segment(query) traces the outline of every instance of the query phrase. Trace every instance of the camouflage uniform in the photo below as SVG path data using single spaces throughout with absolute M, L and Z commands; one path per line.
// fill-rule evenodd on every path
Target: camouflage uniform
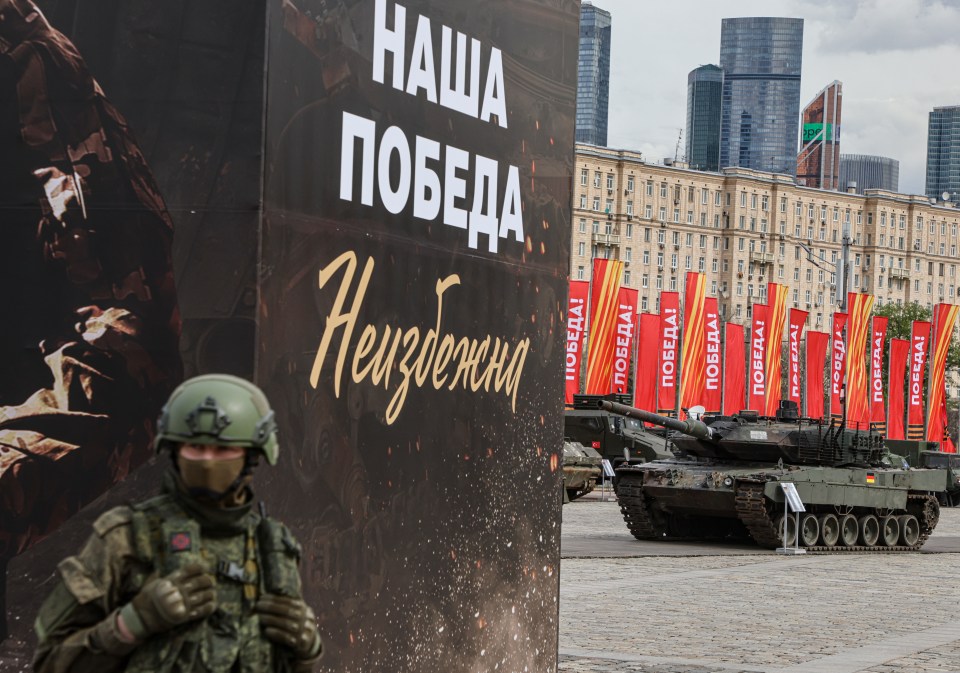
M 261 392 L 251 384 L 225 375 L 208 375 L 185 382 L 172 395 L 158 425 L 158 448 L 177 456 L 183 443 L 245 448 L 244 467 L 227 487 L 201 496 L 191 484 L 192 475 L 177 458 L 165 476 L 161 495 L 141 503 L 113 508 L 95 520 L 93 533 L 80 553 L 59 563 L 57 585 L 40 609 L 35 625 L 39 644 L 34 659 L 35 670 L 44 673 L 110 673 L 116 671 L 171 673 L 307 673 L 319 658 L 322 648 L 313 613 L 302 600 L 299 567 L 301 548 L 285 525 L 254 510 L 248 477 L 260 456 L 276 465 L 277 449 L 274 416 Z M 147 609 L 138 601 L 160 582 L 192 569 L 207 578 L 211 592 L 207 612 L 183 613 L 185 619 L 147 630 Z M 304 638 L 291 639 L 276 635 L 277 618 L 262 607 L 266 600 L 295 605 L 296 611 L 281 614 Z M 223 399 L 239 390 L 246 409 Z M 132 642 L 119 625 L 118 614 L 136 639 Z M 251 410 L 247 393 L 258 395 Z M 140 622 L 137 630 L 131 627 L 131 620 Z
M 59 583 L 41 609 L 35 625 L 39 642 L 34 664 L 37 672 L 108 673 L 119 671 L 247 673 L 310 670 L 314 661 L 296 662 L 263 637 L 253 606 L 263 592 L 300 596 L 300 579 L 297 566 L 301 549 L 285 525 L 255 513 L 250 503 L 224 512 L 200 507 L 174 486 L 174 476 L 168 475 L 162 495 L 132 507 L 117 507 L 102 515 L 94 524 L 94 532 L 80 553 L 59 563 Z M 93 627 L 111 617 L 152 577 L 171 573 L 189 562 L 199 562 L 216 577 L 217 611 L 207 620 L 181 627 L 138 648 L 127 657 L 114 657 L 101 653 L 101 645 L 92 638 Z

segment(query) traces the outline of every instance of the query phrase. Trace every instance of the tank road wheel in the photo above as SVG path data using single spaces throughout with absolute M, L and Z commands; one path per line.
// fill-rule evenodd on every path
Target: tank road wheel
M 890 515 L 886 515 L 880 520 L 881 534 L 881 538 L 883 546 L 891 547 L 896 546 L 900 537 L 900 526 L 897 517 Z
M 800 531 L 800 541 L 803 547 L 811 547 L 817 544 L 820 534 L 820 527 L 816 515 L 812 514 L 806 514 L 801 518 Z
M 819 517 L 820 533 L 820 540 L 823 545 L 827 547 L 832 547 L 836 545 L 840 536 L 840 523 L 838 517 L 833 514 L 824 514 Z
M 920 534 L 920 528 L 919 523 L 915 516 L 911 515 L 903 515 L 898 517 L 900 537 L 900 543 L 907 546 L 913 546 L 917 544 Z
M 879 520 L 872 514 L 868 514 L 858 518 L 859 537 L 860 543 L 865 546 L 871 547 L 877 544 L 881 531 Z
M 786 547 L 794 545 L 796 541 L 797 533 L 795 516 L 784 517 L 784 515 L 779 515 L 775 523 L 778 534 L 782 544 Z M 787 531 L 786 538 L 784 538 L 784 524 L 786 521 Z
M 859 534 L 858 520 L 854 515 L 849 513 L 842 515 L 839 519 L 839 525 L 840 529 L 839 533 L 840 543 L 844 546 L 856 546 Z

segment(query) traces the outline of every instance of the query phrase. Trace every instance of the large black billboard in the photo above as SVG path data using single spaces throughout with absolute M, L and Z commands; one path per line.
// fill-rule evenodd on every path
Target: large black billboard
M 255 487 L 273 515 L 287 523 L 304 546 L 302 565 L 306 601 L 315 607 L 326 647 L 320 670 L 457 671 L 555 669 L 557 642 L 563 309 L 567 282 L 578 3 L 560 0 L 49 1 L 41 4 L 51 31 L 5 32 L 0 21 L 0 101 L 5 141 L 0 216 L 23 254 L 4 267 L 10 314 L 24 317 L 2 356 L 6 382 L 17 382 L 1 402 L 13 409 L 59 388 L 49 355 L 72 343 L 97 345 L 84 334 L 110 335 L 124 308 L 151 329 L 106 341 L 107 359 L 126 375 L 88 396 L 114 435 L 101 438 L 73 417 L 56 424 L 61 455 L 76 455 L 68 470 L 37 456 L 30 438 L 41 433 L 28 422 L 0 432 L 35 433 L 0 447 L 0 534 L 20 541 L 6 547 L 10 637 L 0 646 L 0 662 L 25 666 L 33 644 L 29 628 L 45 585 L 64 554 L 73 553 L 89 531 L 89 521 L 108 506 L 155 493 L 159 465 L 149 459 L 150 422 L 167 390 L 181 375 L 218 370 L 252 377 L 265 389 L 278 413 L 281 438 L 280 465 L 259 470 Z M 24 113 L 52 100 L 50 116 L 77 136 L 61 142 L 54 133 L 43 151 L 55 153 L 59 143 L 68 149 L 46 162 L 24 150 Z M 103 259 L 121 260 L 98 276 L 76 245 L 60 255 L 65 232 L 94 233 Z M 82 163 L 110 157 L 102 188 L 72 190 L 71 184 L 93 183 Z M 107 276 L 108 291 L 91 302 L 74 287 Z M 30 13 L 25 0 L 0 0 L 0 12 Z M 25 53 L 38 54 L 45 68 L 22 67 Z M 75 195 L 104 195 L 80 204 Z

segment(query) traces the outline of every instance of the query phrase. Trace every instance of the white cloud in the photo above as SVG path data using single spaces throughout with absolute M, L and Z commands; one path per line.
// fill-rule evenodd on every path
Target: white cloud
M 805 7 L 812 10 L 809 21 L 817 25 L 815 41 L 816 48 L 828 52 L 842 54 L 860 52 L 871 54 L 899 51 L 927 50 L 942 45 L 955 45 L 957 40 L 957 28 L 960 23 L 960 2 L 945 2 L 941 0 L 860 0 L 856 4 L 847 2 L 832 3 L 809 1 L 796 3 L 798 9 Z

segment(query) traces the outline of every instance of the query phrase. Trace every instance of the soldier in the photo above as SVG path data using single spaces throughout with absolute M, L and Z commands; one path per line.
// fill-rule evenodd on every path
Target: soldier
M 130 671 L 238 673 L 282 672 L 307 673 L 321 654 L 321 642 L 312 609 L 303 602 L 298 565 L 301 548 L 285 525 L 253 509 L 252 473 L 261 456 L 275 466 L 278 454 L 274 415 L 262 390 L 247 381 L 228 375 L 205 375 L 186 381 L 173 392 L 159 418 L 155 448 L 172 459 L 160 495 L 137 505 L 116 507 L 99 517 L 83 550 L 59 563 L 57 584 L 42 606 L 35 623 L 38 645 L 34 660 L 35 671 L 65 673 Z

